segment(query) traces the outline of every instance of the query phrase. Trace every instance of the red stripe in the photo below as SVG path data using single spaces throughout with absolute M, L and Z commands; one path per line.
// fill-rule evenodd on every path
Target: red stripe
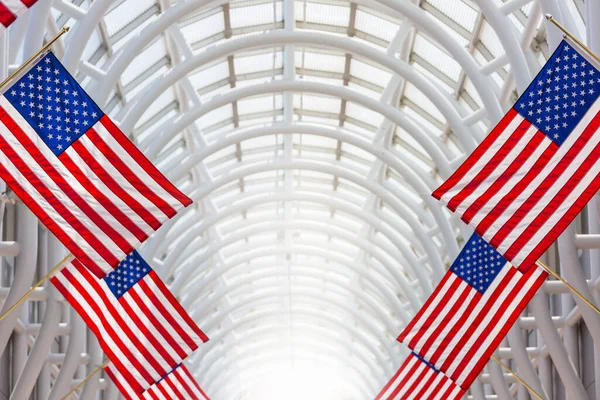
M 591 183 L 581 195 L 568 210 L 565 214 L 555 225 L 550 231 L 529 254 L 519 266 L 519 269 L 526 271 L 530 266 L 534 265 L 536 261 L 546 250 L 560 235 L 591 199 L 596 194 L 600 188 L 600 174 Z
M 71 146 L 73 149 L 94 172 L 99 179 L 145 221 L 150 226 L 156 231 L 162 224 L 143 206 L 117 184 L 113 177 L 109 174 L 104 169 L 80 142 L 76 141 Z
M 170 345 L 180 358 L 181 360 L 185 359 L 188 355 L 173 338 L 171 334 L 164 328 L 162 324 L 154 315 L 148 306 L 154 307 L 154 303 L 159 303 L 157 299 L 151 298 L 153 304 L 149 305 L 143 300 L 137 292 L 137 290 L 140 290 L 139 283 L 125 293 L 125 296 L 130 296 L 133 301 L 137 304 L 141 311 L 149 320 L 153 327 L 154 325 L 164 340 Z
M 418 360 L 417 365 L 419 365 L 423 367 L 423 369 L 418 376 L 414 379 L 412 383 L 408 389 L 403 396 L 403 398 L 410 399 L 418 399 L 413 393 L 416 389 L 417 385 L 422 381 L 427 374 L 428 372 L 432 372 L 431 368 L 420 360 Z
M 122 297 L 118 300 L 119 304 L 127 314 L 132 320 L 136 326 L 140 331 L 145 339 L 149 341 L 152 346 L 157 350 L 169 365 L 170 367 L 174 367 L 180 361 L 173 358 L 161 343 L 159 339 L 148 329 L 136 311 L 131 307 L 127 301 Z
M 467 388 L 472 383 L 488 361 L 494 351 L 500 344 L 527 305 L 548 276 L 547 272 L 543 272 L 535 281 L 530 289 L 525 294 L 509 317 L 500 331 L 483 354 L 480 359 L 467 377 L 462 386 Z M 535 272 L 535 268 L 532 268 L 519 283 L 521 285 L 525 283 Z
M 538 202 L 547 191 L 554 185 L 556 181 L 572 162 L 574 159 L 586 145 L 597 129 L 600 122 L 600 118 L 595 118 L 575 141 L 573 144 L 561 158 L 544 180 L 512 215 L 508 221 L 502 226 L 494 236 L 489 243 L 496 248 L 500 245 L 508 235 Z M 513 258 L 507 254 L 503 254 L 509 261 Z
M 61 282 L 55 277 L 50 280 L 82 318 L 91 331 L 95 333 L 103 350 L 114 365 L 119 371 L 128 381 L 136 393 L 141 393 L 145 390 L 137 381 L 130 371 L 122 363 L 120 358 L 116 356 L 111 347 L 104 343 L 98 329 L 83 307 L 75 298 L 67 288 L 63 286 Z M 71 284 L 73 283 L 66 273 L 68 272 L 65 268 L 60 272 L 65 275 Z
M 451 397 L 451 393 L 459 386 L 455 384 L 453 384 L 448 387 L 444 393 L 443 393 L 441 398 L 445 400 L 456 400 L 460 399 L 465 393 L 467 391 L 461 388 L 456 395 Z
M 430 295 L 425 304 L 424 304 L 416 315 L 405 328 L 398 337 L 397 340 L 403 343 L 408 335 L 414 328 L 414 327 L 421 318 L 424 313 L 428 310 L 435 298 L 441 289 L 452 276 L 452 272 L 447 272 L 443 277 L 441 281 L 438 285 L 435 291 Z
M 169 371 L 162 367 L 148 349 L 144 342 L 148 341 L 148 337 L 140 331 L 141 335 L 132 331 L 121 316 L 122 310 L 118 310 L 110 301 L 100 282 L 94 277 L 82 270 L 78 269 L 88 283 L 98 295 L 103 303 L 106 310 L 114 319 L 117 324 L 117 326 L 121 328 L 126 336 L 141 354 L 162 377 Z
M 487 322 L 482 331 L 478 334 L 477 341 L 482 342 L 491 336 L 491 331 L 495 328 L 507 309 L 516 299 L 515 297 L 522 286 L 524 282 L 523 277 L 517 270 L 511 268 L 514 272 L 511 274 L 507 274 L 507 277 L 515 278 L 513 277 L 517 275 L 521 275 L 515 285 L 511 288 L 509 293 L 505 297 L 494 299 L 494 304 L 501 301 L 501 305 L 497 309 L 491 319 Z M 456 369 L 450 378 L 456 381 L 470 361 L 472 361 L 476 352 L 481 349 L 481 346 L 470 346 L 465 356 Z M 473 324 L 472 328 L 472 332 L 469 333 L 469 338 L 481 325 L 481 320 L 477 325 Z M 491 311 L 487 306 L 486 309 L 486 314 L 490 315 Z M 500 339 L 501 339 L 505 336 L 503 335 Z M 460 386 L 466 386 L 465 384 Z M 496 348 L 494 347 L 492 351 Z
M 6 27 L 10 26 L 16 19 L 17 18 L 0 0 L 0 24 L 1 24 Z
M 482 184 L 496 169 L 519 142 L 531 125 L 530 121 L 523 120 L 506 141 L 490 159 L 470 182 L 448 202 L 448 208 L 454 212 L 458 206 Z
M 491 306 L 497 302 L 500 296 L 511 280 L 518 271 L 511 266 L 502 280 L 491 294 L 485 301 L 483 308 L 470 324 L 466 326 L 464 323 L 456 325 L 461 327 L 460 331 L 464 333 L 455 346 L 450 349 L 450 355 L 448 356 L 440 369 L 445 372 L 456 358 L 462 351 L 464 349 L 468 347 L 467 343 L 472 343 L 473 338 L 472 337 L 475 332 L 487 315 Z M 445 348 L 444 344 L 440 345 L 440 349 Z M 448 377 L 454 380 L 453 376 Z
M 414 393 L 412 399 L 421 400 L 425 400 L 432 399 L 435 397 L 435 393 L 433 391 L 426 397 L 424 397 L 425 392 L 429 389 L 438 375 L 438 373 L 435 373 L 432 369 L 428 367 L 430 371 L 430 375 L 426 381 L 421 389 L 421 390 L 416 393 Z
M 13 191 L 23 202 L 60 241 L 72 252 L 74 256 L 93 272 L 96 276 L 103 276 L 104 273 L 87 255 L 63 230 L 43 209 L 22 187 L 14 177 L 0 163 L 0 177 Z
M 186 400 L 187 398 L 184 393 L 181 392 L 174 383 L 175 376 L 172 371 L 169 377 L 164 380 L 165 385 L 168 385 L 169 387 L 174 393 L 176 395 L 175 399 L 177 399 Z
M 143 377 L 149 386 L 155 382 L 155 381 L 142 365 L 138 361 L 136 356 L 122 340 L 121 336 L 117 334 L 112 325 L 105 316 L 104 308 L 109 306 L 105 303 L 103 308 L 96 304 L 88 292 L 79 281 L 73 276 L 69 270 L 65 268 L 61 272 L 73 287 L 75 287 L 80 294 L 86 301 L 88 305 L 99 319 L 107 334 L 136 369 Z M 99 329 L 95 329 L 95 333 L 103 350 L 106 352 L 106 348 L 110 348 L 110 346 Z M 81 273 L 88 282 L 91 283 L 84 268 L 74 260 L 72 265 L 76 267 L 79 273 Z M 92 286 L 97 293 L 100 294 L 98 288 L 92 284 Z M 108 310 L 114 316 L 114 311 Z M 92 326 L 88 325 L 93 331 Z M 133 339 L 128 336 L 127 339 Z M 85 323 L 91 322 L 91 318 L 90 320 Z M 114 362 L 115 359 L 110 360 Z
M 466 300 L 469 294 L 474 290 L 467 283 L 466 286 L 459 295 L 458 299 L 454 300 L 456 294 L 456 290 L 449 290 L 448 293 L 451 296 L 446 296 L 448 302 L 453 303 L 451 309 L 447 311 L 443 318 L 436 326 L 433 333 L 429 335 L 429 337 L 426 342 L 420 350 L 419 353 L 426 354 L 445 328 L 455 320 L 458 310 Z M 439 316 L 443 306 L 448 305 L 445 301 L 436 313 Z M 428 328 L 432 327 L 429 323 L 427 327 Z
M 169 399 L 169 397 L 170 396 L 167 392 L 164 386 L 164 381 L 162 381 L 156 386 L 156 390 L 162 394 L 165 398 Z M 176 400 L 174 399 L 170 399 L 171 400 Z
M 99 255 L 111 265 L 115 266 L 120 262 L 81 222 L 81 221 L 70 212 L 43 183 L 6 141 L 4 137 L 0 136 L 0 149 L 12 162 L 19 171 L 30 184 L 37 189 L 40 194 L 79 234 Z M 0 115 L 0 119 L 5 120 Z
M 415 373 L 418 368 L 422 363 L 419 359 L 413 356 L 410 357 L 414 357 L 416 361 L 411 369 L 407 372 L 405 376 L 390 395 L 388 398 L 393 398 L 399 393 L 403 386 L 405 386 L 407 382 Z M 404 368 L 400 368 L 403 369 L 404 371 Z
M 192 351 L 198 348 L 198 344 L 194 340 L 189 334 L 188 330 L 180 326 L 174 316 L 170 313 L 159 299 L 153 292 L 152 289 L 145 280 L 149 276 L 139 281 L 138 284 L 139 290 L 146 294 L 147 297 L 153 300 L 153 306 L 164 318 L 173 330 L 170 333 L 176 332 L 184 341 Z M 156 273 L 152 271 L 148 274 L 152 279 L 152 275 Z
M 20 0 L 27 8 L 31 8 L 38 0 Z
M 23 147 L 44 171 L 48 176 L 77 207 L 116 244 L 128 255 L 134 248 L 123 238 L 119 232 L 114 229 L 91 207 L 89 203 L 82 198 L 56 169 L 46 158 L 42 153 L 39 148 L 10 116 L 0 105 L 0 113 L 5 112 L 1 119 L 5 125 Z
M 441 392 L 444 386 L 449 380 L 451 381 L 451 385 L 449 385 L 449 388 L 453 389 L 454 387 L 459 386 L 444 375 L 444 379 L 441 379 L 435 387 L 432 392 L 432 397 L 435 398 L 435 396 Z M 447 393 L 445 391 L 442 396 L 440 398 L 444 400 L 450 400 L 443 396 Z
M 180 369 L 183 373 L 187 375 L 188 379 L 192 382 L 197 389 L 203 395 L 206 400 L 210 400 L 208 396 L 206 394 L 202 389 L 185 365 L 181 364 Z
M 531 239 L 535 234 L 557 210 L 571 192 L 578 187 L 582 179 L 596 162 L 599 158 L 600 146 L 600 141 L 591 152 L 589 156 L 579 165 L 576 171 L 558 191 L 539 214 L 528 224 L 525 230 L 513 243 L 506 252 L 507 256 L 514 258 L 518 253 Z
M 443 295 L 443 296 L 435 308 L 429 311 L 429 315 L 422 325 L 422 329 L 414 336 L 410 343 L 406 343 L 409 347 L 414 349 L 418 343 L 425 335 L 429 335 L 429 329 L 442 312 L 445 306 L 450 302 L 452 302 L 457 291 L 463 280 L 455 276 L 450 286 Z M 452 319 L 452 315 L 446 314 L 443 321 L 447 321 Z M 418 353 L 425 354 L 425 350 L 420 350 Z M 469 285 L 464 290 L 468 292 Z
M 185 372 L 181 371 L 181 367 L 179 368 L 173 372 L 174 379 L 178 380 L 177 381 L 182 387 L 185 392 L 183 395 L 185 399 L 189 399 L 200 400 L 195 393 L 192 387 L 188 384 L 184 378 L 184 373 Z M 192 386 L 193 384 L 194 386 L 195 382 L 192 378 Z
M 75 178 L 85 189 L 89 193 L 114 217 L 142 243 L 148 236 L 118 207 L 93 184 L 91 180 L 87 177 L 66 152 L 63 152 L 57 157 Z
M 537 149 L 539 145 L 543 142 L 546 137 L 542 132 L 537 131 L 530 141 L 505 171 L 480 197 L 475 200 L 463 214 L 462 217 L 465 221 L 471 221 L 478 211 L 510 181 L 513 176 L 526 161 Z
M 439 200 L 442 196 L 456 185 L 481 158 L 493 144 L 506 128 L 518 114 L 514 108 L 511 108 L 503 118 L 490 133 L 465 161 L 455 172 L 452 176 L 437 189 L 433 192 L 432 196 Z
M 155 400 L 160 400 L 161 398 L 155 393 L 159 390 L 156 389 L 156 386 L 154 386 L 149 389 L 144 393 L 148 393 L 148 394 L 151 398 Z
M 177 312 L 180 316 L 180 317 L 184 319 L 188 325 L 194 332 L 203 342 L 207 342 L 209 339 L 205 333 L 200 329 L 180 303 L 177 300 L 172 293 L 164 283 L 153 270 L 148 274 L 152 280 L 163 295 L 167 299 L 171 305 Z
M 86 132 L 86 135 L 94 144 L 106 158 L 122 175 L 137 191 L 160 209 L 169 219 L 177 213 L 164 199 L 157 195 L 131 170 L 113 150 L 109 147 L 95 130 L 92 128 Z
M 375 400 L 382 400 L 383 396 L 388 389 L 390 388 L 393 383 L 401 373 L 402 371 L 408 363 L 411 358 L 411 357 L 415 357 L 411 355 L 405 361 L 397 371 L 394 375 L 383 388 L 376 397 Z
M 137 399 L 130 396 L 129 396 L 128 392 L 124 386 L 123 385 L 121 380 L 117 379 L 117 378 L 113 373 L 111 369 L 107 367 L 104 368 L 104 369 L 106 373 L 111 379 L 115 385 L 116 385 L 120 392 L 126 400 L 139 400 L 140 398 L 139 396 Z
M 108 116 L 104 115 L 100 120 L 102 124 L 113 137 L 121 146 L 161 187 L 181 203 L 185 207 L 189 206 L 193 201 L 176 188 L 143 154 L 123 133 Z
M 477 233 L 482 236 L 491 225 L 503 214 L 506 209 L 527 187 L 532 180 L 543 170 L 559 148 L 554 142 L 552 142 L 534 164 L 531 168 L 518 182 L 509 193 L 507 193 L 485 217 L 476 228 Z

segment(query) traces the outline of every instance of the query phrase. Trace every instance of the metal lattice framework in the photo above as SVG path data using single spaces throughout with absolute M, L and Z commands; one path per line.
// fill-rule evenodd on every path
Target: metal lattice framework
M 187 361 L 204 390 L 215 400 L 326 399 L 372 399 L 408 353 L 394 338 L 419 308 L 456 255 L 470 231 L 429 195 L 462 162 L 526 87 L 562 36 L 541 17 L 548 12 L 598 52 L 600 47 L 600 2 L 577 0 L 235 0 L 45 0 L 21 17 L 0 40 L 0 79 L 6 76 L 66 24 L 73 27 L 54 50 L 98 103 L 172 180 L 196 202 L 143 244 L 141 253 L 153 264 L 211 340 Z M 600 318 L 556 281 L 547 282 L 500 346 L 498 356 L 548 399 L 591 399 L 600 397 Z M 102 361 L 104 355 L 82 321 L 51 285 L 36 290 L 25 305 L 0 324 L 0 399 L 59 399 Z M 0 298 L 11 304 L 63 256 L 64 250 L 21 203 L 0 203 L 2 272 Z M 547 253 L 544 259 L 589 298 L 600 302 L 600 201 L 596 197 Z M 490 362 L 468 393 L 472 399 L 529 399 L 529 393 L 496 364 Z M 79 393 L 82 399 L 118 399 L 118 390 L 100 373 Z

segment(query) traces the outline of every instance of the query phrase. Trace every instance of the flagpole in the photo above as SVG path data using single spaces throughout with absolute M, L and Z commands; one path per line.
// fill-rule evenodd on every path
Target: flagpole
M 66 394 L 61 400 L 66 400 L 69 396 L 75 392 L 89 380 L 98 372 L 109 364 L 110 360 L 106 360 L 101 364 L 97 367 L 89 374 L 77 385 Z
M 24 69 L 34 60 L 56 42 L 61 36 L 69 31 L 70 27 L 65 25 L 58 33 L 55 37 L 54 37 L 24 63 L 13 73 L 8 76 L 5 80 L 0 83 L 0 92 L 4 86 Z
M 551 14 L 546 14 L 545 16 L 547 20 L 551 22 L 563 32 L 567 36 L 588 53 L 592 57 L 600 64 L 600 57 L 598 56 L 590 49 L 584 44 L 576 37 L 572 34 L 562 25 L 557 21 L 554 18 Z
M 551 269 L 545 264 L 538 259 L 537 264 L 558 280 L 564 284 L 572 293 L 578 297 L 597 313 L 600 315 L 600 309 L 564 279 L 558 274 Z
M 493 354 L 492 353 L 491 358 L 507 371 L 519 382 L 531 392 L 536 398 L 540 400 L 544 400 L 544 398 L 539 394 L 530 386 L 518 375 L 513 371 L 505 364 L 498 358 Z
M 70 254 L 64 258 L 53 268 L 42 278 L 34 285 L 14 304 L 5 312 L 0 316 L 0 322 L 4 319 L 22 303 L 26 300 L 29 295 L 37 288 L 42 285 L 45 281 L 52 277 L 54 273 L 55 273 L 66 264 L 74 259 L 74 255 Z

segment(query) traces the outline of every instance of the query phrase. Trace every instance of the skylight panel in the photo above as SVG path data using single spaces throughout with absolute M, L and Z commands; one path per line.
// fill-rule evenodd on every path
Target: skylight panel
M 343 73 L 345 65 L 345 56 L 342 54 L 338 55 L 322 53 L 310 51 L 298 51 L 297 49 L 295 58 L 296 62 L 296 67 L 299 68 L 299 73 L 301 73 L 305 70 L 326 71 L 328 72 Z
M 420 34 L 416 34 L 413 48 L 413 52 L 426 62 L 431 67 L 436 69 L 444 74 L 454 81 L 458 81 L 462 69 L 459 63 L 455 60 L 447 53 L 435 44 L 431 42 Z
M 155 99 L 152 103 L 145 111 L 144 113 L 136 124 L 136 126 L 142 125 L 156 114 L 161 110 L 168 106 L 176 101 L 174 91 L 172 87 L 163 92 L 156 100 Z
M 121 83 L 126 86 L 151 66 L 167 56 L 166 46 L 162 37 L 156 40 L 144 49 L 139 55 L 134 58 L 121 75 Z
M 282 21 L 282 2 L 268 2 L 261 4 L 256 4 L 249 6 L 234 7 L 232 6 L 229 11 L 231 20 L 231 26 L 233 29 L 262 25 L 278 21 Z
M 474 9 L 463 1 L 457 0 L 453 1 L 443 0 L 427 0 L 427 2 L 446 16 L 471 33 L 474 28 L 478 15 L 478 11 Z
M 488 21 L 483 21 L 481 29 L 480 37 L 480 41 L 491 54 L 495 58 L 496 58 L 504 53 L 504 49 L 500 40 L 491 26 L 486 22 Z
M 263 96 L 242 99 L 237 102 L 238 110 L 239 115 L 258 113 L 282 108 L 281 99 L 281 95 L 269 95 Z
M 341 106 L 341 99 L 337 98 L 315 95 L 308 94 L 304 94 L 302 99 L 303 103 L 303 108 L 307 110 L 319 111 L 326 113 L 332 113 L 339 114 Z
M 259 54 L 245 55 L 242 56 L 238 55 L 234 57 L 234 70 L 237 75 L 248 74 L 282 68 L 282 51 L 276 51 L 274 52 L 267 52 Z
M 363 32 L 388 42 L 392 40 L 400 25 L 380 16 L 375 15 L 373 11 L 367 9 L 362 7 L 358 7 L 356 14 L 355 29 Z
M 215 83 L 228 78 L 229 76 L 229 70 L 228 65 L 226 60 L 217 62 L 217 63 L 204 68 L 193 73 L 188 76 L 191 83 L 193 87 L 197 89 L 201 89 L 209 86 Z
M 112 36 L 150 9 L 154 8 L 157 13 L 159 10 L 158 5 L 155 0 L 136 0 L 134 1 L 125 1 L 114 8 L 104 16 L 104 21 L 109 36 Z
M 382 68 L 374 66 L 368 63 L 362 61 L 358 59 L 352 59 L 350 67 L 350 71 L 351 75 L 361 79 L 372 83 L 378 86 L 382 87 L 386 86 L 390 79 L 392 75 L 389 71 Z
M 225 28 L 224 23 L 224 16 L 222 10 L 217 11 L 217 12 L 199 20 L 185 25 L 181 27 L 181 30 L 188 43 L 192 44 L 201 41 L 224 31 Z
M 408 82 L 405 87 L 405 97 L 409 100 L 415 105 L 420 108 L 428 114 L 437 121 L 442 124 L 446 121 L 444 117 L 441 113 L 428 97 L 425 95 L 412 84 Z
M 226 105 L 218 108 L 204 115 L 196 121 L 197 124 L 201 129 L 218 123 L 225 120 L 232 118 L 233 115 L 231 103 Z
M 362 121 L 372 126 L 378 126 L 382 123 L 384 118 L 383 115 L 357 104 L 350 102 L 346 102 L 346 114 L 351 117 L 359 121 Z
M 348 26 L 350 14 L 350 7 L 327 4 L 316 3 L 310 2 L 306 2 L 305 14 L 306 22 L 325 25 L 336 26 Z

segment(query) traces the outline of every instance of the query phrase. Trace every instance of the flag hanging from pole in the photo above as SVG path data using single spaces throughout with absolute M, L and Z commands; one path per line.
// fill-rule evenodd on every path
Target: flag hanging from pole
M 456 400 L 461 398 L 467 391 L 461 388 L 444 374 L 413 352 L 407 358 L 395 374 L 376 397 L 375 400 Z
M 402 332 L 397 339 L 442 372 L 466 390 L 482 369 L 516 320 L 547 277 L 547 272 L 536 266 L 523 271 L 516 268 L 502 257 L 496 250 L 474 233 L 447 273 L 421 309 Z
M 2 35 L 6 30 L 19 16 L 23 14 L 39 0 L 0 0 L 0 35 Z
M 533 264 L 562 232 L 600 188 L 600 100 L 600 73 L 596 66 L 577 50 L 577 44 L 564 40 L 514 106 L 488 136 L 447 181 L 434 192 L 433 196 L 444 203 L 515 266 L 527 268 Z
M 187 313 L 158 276 L 135 250 L 112 272 L 102 279 L 97 278 L 76 259 L 52 277 L 51 281 L 81 316 L 91 330 L 97 337 L 101 347 L 114 366 L 137 393 L 141 393 L 168 373 L 208 339 Z
M 104 369 L 126 400 L 210 400 L 209 398 L 201 388 L 185 365 L 181 364 L 141 395 L 135 392 L 131 387 L 127 379 L 125 379 L 113 365 L 109 364 Z
M 191 200 L 166 179 L 160 172 L 127 138 L 83 90 L 52 53 L 47 53 L 0 96 L 0 176 L 45 225 L 75 256 L 78 260 L 100 278 L 117 266 L 129 253 L 182 208 L 191 204 Z

